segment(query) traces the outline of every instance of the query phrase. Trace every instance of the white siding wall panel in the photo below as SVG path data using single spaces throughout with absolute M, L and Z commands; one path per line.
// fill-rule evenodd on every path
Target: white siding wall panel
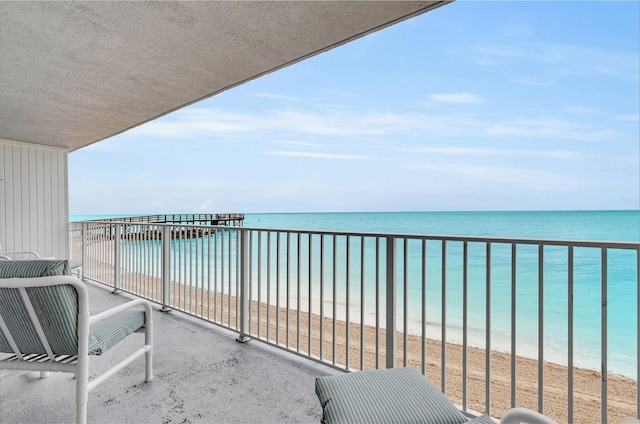
M 28 144 L 0 141 L 0 242 L 3 250 L 34 250 L 45 256 L 68 258 L 68 190 L 67 186 L 68 152 Z

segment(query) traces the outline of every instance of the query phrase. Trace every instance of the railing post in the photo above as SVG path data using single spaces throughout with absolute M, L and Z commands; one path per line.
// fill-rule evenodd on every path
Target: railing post
M 82 280 L 85 276 L 85 271 L 87 264 L 87 229 L 88 223 L 82 221 L 81 226 L 82 249 L 81 258 L 82 263 L 80 276 Z
M 116 293 L 120 288 L 121 262 L 121 245 L 120 241 L 121 224 L 118 223 L 114 225 L 114 231 L 113 235 L 114 243 L 114 288 L 113 292 Z
M 249 247 L 249 230 L 243 229 L 237 231 L 240 236 L 240 255 L 239 259 L 240 269 L 240 300 L 239 298 L 240 310 L 239 312 L 240 320 L 239 326 L 240 334 L 236 340 L 239 342 L 244 343 L 251 339 L 247 336 L 247 332 L 250 331 L 249 314 L 250 303 L 249 302 Z
M 390 236 L 386 238 L 386 368 L 394 368 L 396 363 L 397 351 L 396 328 L 396 239 Z
M 172 309 L 170 306 L 170 272 L 171 268 L 170 264 L 171 252 L 171 225 L 163 225 L 162 228 L 162 306 L 161 311 L 168 312 Z

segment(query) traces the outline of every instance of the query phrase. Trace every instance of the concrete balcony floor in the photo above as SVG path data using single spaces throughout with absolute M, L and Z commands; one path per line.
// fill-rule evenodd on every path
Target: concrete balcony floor
M 144 359 L 140 358 L 88 393 L 88 423 L 320 423 L 321 409 L 314 391 L 314 378 L 341 372 L 256 341 L 241 344 L 235 341 L 236 334 L 177 312 L 161 313 L 154 304 L 154 381 L 144 383 Z M 0 371 L 0 423 L 59 423 L 75 421 L 75 381 L 69 373 L 53 373 L 46 379 L 39 379 L 39 373 Z M 100 357 L 90 357 L 89 373 L 91 377 L 101 373 L 116 359 L 142 345 L 144 334 L 133 334 Z M 129 296 L 122 294 L 114 295 L 105 287 L 88 283 L 91 311 L 105 310 L 129 300 Z

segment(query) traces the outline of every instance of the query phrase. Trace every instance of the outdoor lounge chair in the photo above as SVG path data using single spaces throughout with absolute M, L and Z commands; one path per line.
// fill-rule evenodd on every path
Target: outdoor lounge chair
M 470 418 L 465 415 L 431 382 L 414 367 L 369 370 L 317 378 L 315 384 L 315 390 L 323 410 L 322 424 L 418 423 L 457 424 L 497 424 L 493 419 L 486 415 Z M 505 413 L 500 424 L 513 424 L 524 422 L 531 424 L 557 424 L 552 420 L 536 412 L 522 408 L 515 408 Z
M 153 380 L 152 367 L 152 319 L 150 303 L 143 300 L 134 300 L 93 316 L 89 315 L 88 293 L 84 283 L 75 277 L 55 274 L 69 274 L 68 261 L 35 260 L 31 261 L 0 261 L 0 369 L 38 371 L 44 376 L 50 371 L 75 373 L 76 383 L 76 419 L 78 423 L 86 423 L 88 392 L 140 356 L 146 355 L 145 382 Z M 100 355 L 130 334 L 144 328 L 145 337 L 144 345 L 108 370 L 89 381 L 89 355 Z M 7 278 L 9 273 L 18 278 Z M 145 309 L 133 308 L 141 305 Z M 25 276 L 37 274 L 44 276 Z

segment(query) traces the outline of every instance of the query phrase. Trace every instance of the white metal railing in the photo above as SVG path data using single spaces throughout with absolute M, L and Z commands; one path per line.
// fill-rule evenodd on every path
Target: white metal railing
M 574 367 L 594 368 L 600 383 L 600 422 L 609 420 L 608 377 L 611 365 L 636 379 L 635 400 L 629 400 L 635 417 L 639 417 L 637 354 L 640 348 L 639 243 L 524 239 L 244 228 L 93 221 L 70 224 L 72 259 L 83 260 L 82 276 L 155 301 L 166 310 L 175 309 L 239 332 L 239 340 L 256 339 L 342 369 L 360 369 L 415 365 L 463 408 L 500 416 L 509 407 L 526 406 L 545 414 L 547 364 L 556 362 L 566 366 L 566 413 L 552 418 L 567 422 L 576 422 L 575 411 L 594 400 L 574 398 Z M 494 397 L 496 363 L 491 354 L 493 349 L 509 354 L 509 403 Z M 518 372 L 525 355 L 531 357 L 537 364 L 537 387 L 534 393 L 518 389 Z M 630 336 L 637 340 L 630 353 L 618 351 L 620 341 Z M 470 370 L 469 359 L 483 354 L 483 369 Z M 621 319 L 616 299 L 621 297 L 630 307 Z M 596 352 L 592 364 L 579 362 L 588 350 Z M 449 355 L 457 344 L 461 347 L 461 360 Z M 626 365 L 608 362 L 621 357 L 632 358 Z M 626 331 L 619 335 L 620 319 L 628 321 Z M 434 345 L 430 340 L 445 341 Z

